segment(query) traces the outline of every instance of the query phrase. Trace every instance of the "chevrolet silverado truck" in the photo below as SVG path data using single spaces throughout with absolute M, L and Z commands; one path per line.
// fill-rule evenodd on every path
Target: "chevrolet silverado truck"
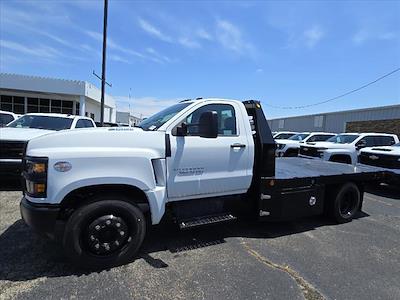
M 306 143 L 311 144 L 318 142 L 325 141 L 337 135 L 333 133 L 317 132 L 311 132 L 313 133 L 306 132 L 302 132 L 304 133 L 299 133 L 292 136 L 286 139 L 279 139 L 275 138 L 276 144 L 277 144 L 276 155 L 278 157 L 293 157 L 298 156 L 299 152 L 300 146 Z
M 259 101 L 240 101 L 211 98 L 207 99 L 187 100 L 176 104 L 150 117 L 134 128 L 98 128 L 93 130 L 65 131 L 43 136 L 30 140 L 25 151 L 23 167 L 24 195 L 20 204 L 22 219 L 35 230 L 61 242 L 67 257 L 78 266 L 90 269 L 101 269 L 130 262 L 136 255 L 150 226 L 158 224 L 164 219 L 174 220 L 181 229 L 232 221 L 240 217 L 263 221 L 282 221 L 326 213 L 339 223 L 348 222 L 362 209 L 364 183 L 379 180 L 386 176 L 386 172 L 368 166 L 356 167 L 335 163 L 297 158 L 283 158 L 275 160 L 275 144 Z
M 0 180 L 11 179 L 19 179 L 21 172 L 23 150 L 28 141 L 33 138 L 60 130 L 82 128 L 95 127 L 95 124 L 92 119 L 85 117 L 72 115 L 48 113 L 29 113 L 13 121 L 3 128 L 0 128 Z
M 392 146 L 368 147 L 361 150 L 357 161 L 361 164 L 379 167 L 382 168 L 386 168 L 393 172 L 393 177 L 388 179 L 387 183 L 399 186 L 400 184 L 400 142 Z
M 398 136 L 393 134 L 373 133 L 344 133 L 333 137 L 324 142 L 318 142 L 313 145 L 304 145 L 300 146 L 299 156 L 301 157 L 324 160 L 355 165 L 357 163 L 360 150 L 366 147 L 381 146 L 388 146 L 393 145 L 399 142 Z

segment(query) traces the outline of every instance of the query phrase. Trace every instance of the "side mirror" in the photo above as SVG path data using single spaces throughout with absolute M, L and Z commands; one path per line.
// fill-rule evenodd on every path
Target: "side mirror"
M 186 123 L 182 123 L 181 125 L 175 128 L 175 133 L 173 133 L 174 135 L 179 136 L 186 136 L 188 132 L 187 125 Z
M 200 137 L 209 138 L 216 138 L 218 135 L 218 116 L 216 111 L 206 111 L 201 114 L 199 120 L 199 125 L 198 123 L 199 129 L 199 133 Z
M 363 148 L 367 146 L 366 143 L 366 141 L 360 141 L 356 144 L 356 148 L 359 149 Z

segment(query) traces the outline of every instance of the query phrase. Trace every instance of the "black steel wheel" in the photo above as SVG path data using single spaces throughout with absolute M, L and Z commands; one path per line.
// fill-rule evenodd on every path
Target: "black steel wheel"
M 348 183 L 338 188 L 336 193 L 331 204 L 330 215 L 339 223 L 343 223 L 351 221 L 360 209 L 361 198 L 361 194 L 359 189 L 357 185 L 353 183 Z
M 95 199 L 96 201 L 78 208 L 69 219 L 66 225 L 63 241 L 63 245 L 67 256 L 78 266 L 89 269 L 102 269 L 127 263 L 133 259 L 142 244 L 146 230 L 146 220 L 141 210 L 133 204 L 123 200 L 120 196 L 104 196 Z M 120 199 L 122 200 L 110 200 L 110 198 Z

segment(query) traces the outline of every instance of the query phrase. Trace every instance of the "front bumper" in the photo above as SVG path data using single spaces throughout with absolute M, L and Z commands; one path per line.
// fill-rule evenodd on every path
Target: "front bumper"
M 56 205 L 44 204 L 38 204 L 31 202 L 24 197 L 20 201 L 20 210 L 22 218 L 25 222 L 28 225 L 34 230 L 51 238 L 55 238 L 55 236 L 58 226 L 57 218 L 59 217 L 60 207 Z

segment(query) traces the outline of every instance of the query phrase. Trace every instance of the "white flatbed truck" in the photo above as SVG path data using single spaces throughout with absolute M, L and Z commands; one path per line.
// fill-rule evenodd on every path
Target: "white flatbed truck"
M 250 100 L 242 102 L 222 99 L 198 99 L 181 102 L 160 112 L 141 123 L 139 128 L 103 128 L 88 130 L 58 132 L 30 140 L 26 147 L 23 162 L 24 195 L 20 205 L 22 217 L 32 228 L 50 237 L 60 239 L 67 256 L 78 266 L 91 269 L 99 269 L 127 263 L 133 259 L 139 250 L 149 226 L 159 224 L 162 219 L 171 216 L 182 229 L 228 221 L 244 216 L 263 221 L 279 221 L 326 213 L 339 223 L 350 221 L 362 207 L 364 184 L 371 181 L 382 180 L 388 173 L 368 166 L 359 167 L 323 161 L 316 161 L 299 158 L 275 158 L 275 144 L 259 101 Z

